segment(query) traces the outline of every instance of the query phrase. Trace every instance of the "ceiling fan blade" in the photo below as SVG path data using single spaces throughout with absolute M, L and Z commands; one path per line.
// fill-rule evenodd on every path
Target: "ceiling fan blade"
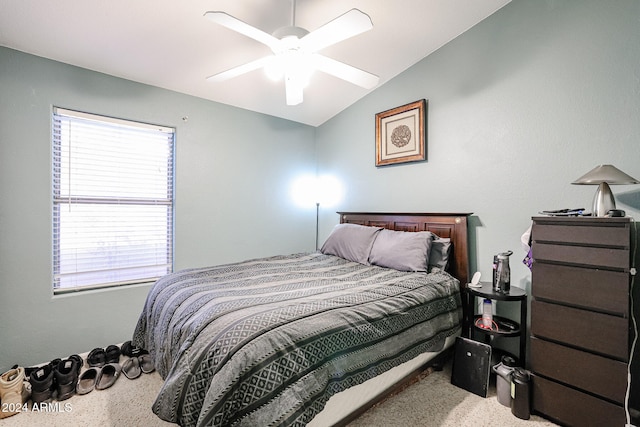
M 274 55 L 269 55 L 264 57 L 236 67 L 230 69 L 216 74 L 208 77 L 207 78 L 208 81 L 218 82 L 226 80 L 244 74 L 262 67 L 269 62 Z
M 208 11 L 203 15 L 208 19 L 218 24 L 244 35 L 266 45 L 275 51 L 279 47 L 280 40 L 265 32 L 242 21 L 224 12 L 218 11 Z
M 377 85 L 379 81 L 379 77 L 375 75 L 338 61 L 319 54 L 314 54 L 312 57 L 313 63 L 316 69 L 367 89 L 371 89 Z
M 286 103 L 287 105 L 292 106 L 297 105 L 303 102 L 303 84 L 298 80 L 291 76 L 287 75 L 285 77 Z
M 372 29 L 373 25 L 369 16 L 357 9 L 351 9 L 351 10 L 329 22 L 308 34 L 301 39 L 301 44 L 308 52 L 314 52 Z

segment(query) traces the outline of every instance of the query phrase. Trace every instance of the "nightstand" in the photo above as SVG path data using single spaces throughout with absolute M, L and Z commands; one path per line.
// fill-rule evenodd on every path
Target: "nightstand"
M 492 330 L 484 329 L 476 325 L 476 321 L 483 316 L 480 314 L 471 316 L 469 327 L 469 337 L 474 339 L 474 335 L 479 335 L 483 336 L 486 343 L 491 344 L 495 337 L 520 337 L 519 350 L 519 365 L 525 368 L 526 358 L 526 348 L 527 332 L 526 328 L 527 314 L 527 294 L 523 289 L 511 286 L 509 293 L 495 292 L 491 283 L 485 282 L 479 282 L 482 286 L 478 288 L 467 287 L 468 297 L 467 299 L 469 306 L 467 307 L 468 313 L 475 313 L 475 297 L 487 298 L 493 301 L 518 302 L 520 306 L 520 318 L 519 322 L 494 315 L 493 317 L 500 327 L 498 330 Z

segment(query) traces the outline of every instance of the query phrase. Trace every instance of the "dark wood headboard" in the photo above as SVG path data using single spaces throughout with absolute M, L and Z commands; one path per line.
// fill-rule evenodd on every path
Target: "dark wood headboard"
M 340 223 L 350 223 L 368 226 L 383 227 L 392 230 L 417 232 L 415 231 L 429 231 L 443 238 L 450 238 L 452 243 L 452 257 L 449 263 L 448 271 L 459 280 L 463 288 L 469 281 L 470 273 L 469 268 L 468 233 L 467 225 L 469 213 L 386 213 L 364 212 L 337 212 L 340 216 Z

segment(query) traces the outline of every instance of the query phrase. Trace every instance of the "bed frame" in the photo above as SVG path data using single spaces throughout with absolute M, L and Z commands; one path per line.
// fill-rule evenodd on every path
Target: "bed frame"
M 414 232 L 421 231 L 430 231 L 443 238 L 450 238 L 452 243 L 452 254 L 447 271 L 460 281 L 461 286 L 465 288 L 469 280 L 468 227 L 467 229 L 468 218 L 472 213 L 387 213 L 365 212 L 337 212 L 340 216 L 340 223 L 349 223 L 370 226 L 382 227 L 393 230 Z M 422 374 L 428 369 L 440 370 L 454 348 L 449 347 L 434 358 L 414 370 L 387 389 L 374 399 L 340 419 L 333 427 L 346 426 L 369 409 L 419 379 Z M 463 307 L 468 306 L 465 302 L 466 293 L 462 292 Z M 463 313 L 463 332 L 468 313 Z

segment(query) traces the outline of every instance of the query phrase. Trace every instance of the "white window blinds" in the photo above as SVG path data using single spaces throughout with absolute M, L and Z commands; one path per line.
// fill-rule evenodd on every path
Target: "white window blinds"
M 52 136 L 53 150 L 53 264 L 54 292 L 61 292 L 89 288 L 146 282 L 153 280 L 171 271 L 173 256 L 173 175 L 174 129 L 54 108 Z

